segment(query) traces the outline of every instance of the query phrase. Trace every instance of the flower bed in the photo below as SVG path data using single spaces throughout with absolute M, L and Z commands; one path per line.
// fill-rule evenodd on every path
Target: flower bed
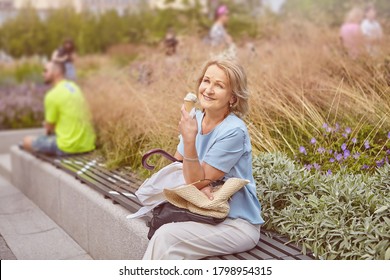
M 46 86 L 32 83 L 24 83 L 24 84 L 13 86 L 0 86 L 0 129 L 28 128 L 41 126 L 44 117 L 43 102 L 43 98 L 46 90 Z
M 319 259 L 390 259 L 390 165 L 386 163 L 372 174 L 350 174 L 343 170 L 330 175 L 319 172 L 312 172 L 298 165 L 281 153 L 261 153 L 254 160 L 254 175 L 258 185 L 258 196 L 263 206 L 263 216 L 266 221 L 265 227 L 287 235 L 293 240 L 301 244 L 306 249 L 310 249 Z

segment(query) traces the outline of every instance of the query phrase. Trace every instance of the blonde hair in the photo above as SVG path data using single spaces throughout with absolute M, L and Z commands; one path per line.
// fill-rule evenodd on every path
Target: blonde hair
M 207 70 L 210 66 L 215 65 L 225 72 L 228 79 L 228 85 L 231 91 L 233 96 L 235 97 L 235 101 L 230 108 L 230 111 L 237 115 L 240 118 L 244 118 L 247 113 L 248 113 L 249 107 L 248 101 L 249 97 L 249 91 L 247 87 L 247 77 L 243 67 L 236 62 L 232 60 L 224 58 L 215 58 L 206 62 L 198 79 L 196 85 L 198 89 L 202 81 Z
M 355 7 L 349 11 L 346 16 L 345 21 L 347 23 L 360 23 L 364 17 L 364 13 L 362 9 L 358 7 Z

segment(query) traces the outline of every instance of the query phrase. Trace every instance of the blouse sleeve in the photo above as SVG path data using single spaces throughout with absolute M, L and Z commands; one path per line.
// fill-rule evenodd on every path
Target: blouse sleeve
M 217 138 L 213 145 L 209 149 L 204 156 L 203 161 L 217 169 L 227 173 L 234 167 L 244 153 L 245 149 L 245 134 L 243 130 L 239 128 L 236 128 L 229 131 L 221 137 Z

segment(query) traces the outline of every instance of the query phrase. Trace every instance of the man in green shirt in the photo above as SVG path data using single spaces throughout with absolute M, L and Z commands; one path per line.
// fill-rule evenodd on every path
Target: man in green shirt
M 25 137 L 23 141 L 23 148 L 29 151 L 38 152 L 53 155 L 62 155 L 88 152 L 95 149 L 95 141 L 96 137 L 91 123 L 90 116 L 85 99 L 79 87 L 73 82 L 64 79 L 65 68 L 63 64 L 51 61 L 45 65 L 44 72 L 44 77 L 45 83 L 52 85 L 52 89 L 45 95 L 44 103 L 45 113 L 45 121 L 44 126 L 47 134 L 36 137 L 30 136 Z

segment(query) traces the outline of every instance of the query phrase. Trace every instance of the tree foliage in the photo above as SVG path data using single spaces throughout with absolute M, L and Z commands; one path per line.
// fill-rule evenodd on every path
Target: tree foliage
M 183 12 L 171 9 L 156 11 L 144 9 L 136 13 L 130 11 L 121 16 L 114 9 L 98 15 L 91 12 L 77 13 L 74 9 L 67 7 L 48 12 L 44 17 L 40 17 L 37 11 L 31 7 L 27 7 L 19 12 L 16 17 L 4 23 L 0 28 L 0 48 L 16 58 L 24 56 L 39 55 L 49 56 L 62 42 L 66 38 L 71 38 L 76 42 L 77 51 L 81 54 L 102 52 L 112 45 L 120 43 L 154 43 L 162 39 L 169 26 L 173 27 L 178 33 L 183 32 L 190 33 L 194 32 L 199 28 L 207 28 L 210 23 L 200 16 L 200 7 L 193 7 Z

